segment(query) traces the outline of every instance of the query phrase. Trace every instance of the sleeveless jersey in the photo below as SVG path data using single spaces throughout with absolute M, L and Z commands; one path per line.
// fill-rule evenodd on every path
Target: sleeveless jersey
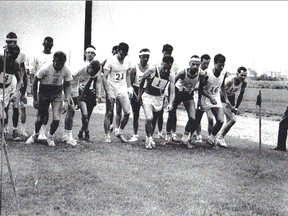
M 225 84 L 232 81 L 232 85 L 230 86 L 226 86 L 226 90 L 227 96 L 231 96 L 236 94 L 236 93 L 240 91 L 241 88 L 243 83 L 238 84 L 240 85 L 235 85 L 235 81 L 236 75 L 231 75 L 227 77 L 225 81 Z
M 201 97 L 201 106 L 204 111 L 213 107 L 222 107 L 221 99 L 220 94 L 221 87 L 225 76 L 225 73 L 220 73 L 219 77 L 216 77 L 213 72 L 212 68 L 209 69 L 207 69 L 207 75 L 208 77 L 207 84 L 202 88 L 207 91 L 205 92 L 208 94 L 217 101 L 217 104 L 212 104 L 209 98 L 203 95 Z
M 136 66 L 136 72 L 135 79 L 133 85 L 133 86 L 138 87 L 139 87 L 140 83 L 140 81 L 144 73 L 145 72 L 142 72 L 139 68 L 138 63 Z
M 20 69 L 19 63 L 18 63 L 15 61 L 6 61 L 6 66 L 5 77 L 3 77 L 4 73 L 4 57 L 2 56 L 0 56 L 0 88 L 4 88 L 3 87 L 5 83 L 5 88 L 7 88 L 12 82 L 13 78 L 15 75 Z
M 154 75 L 151 79 L 151 74 L 150 76 L 147 80 L 147 84 L 145 90 L 146 93 L 151 95 L 158 96 L 162 96 L 164 93 L 166 87 L 169 83 L 170 72 L 161 74 L 159 71 L 160 71 L 159 67 L 155 67 L 154 71 Z
M 178 88 L 179 91 L 190 93 L 195 89 L 197 82 L 198 84 L 199 78 L 199 70 L 197 76 L 193 79 L 191 79 L 189 78 L 187 73 L 188 73 L 187 69 L 184 69 L 185 78 L 183 79 L 184 80 L 180 79 L 176 82 L 175 87 Z

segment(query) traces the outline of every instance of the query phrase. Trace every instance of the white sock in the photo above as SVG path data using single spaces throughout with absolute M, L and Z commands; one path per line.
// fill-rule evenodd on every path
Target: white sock
M 45 134 L 46 133 L 47 125 L 42 125 L 40 131 L 40 133 Z

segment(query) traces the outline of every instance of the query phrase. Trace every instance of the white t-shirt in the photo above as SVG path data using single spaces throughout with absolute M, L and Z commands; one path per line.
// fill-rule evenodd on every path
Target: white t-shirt
M 36 72 L 40 69 L 43 64 L 48 63 L 48 64 L 52 63 L 53 59 L 53 53 L 49 54 L 47 54 L 42 51 L 43 52 L 41 52 L 36 56 L 35 56 L 33 60 L 31 72 L 32 74 L 36 74 Z
M 54 70 L 53 64 L 49 64 L 47 63 L 43 65 L 42 66 L 37 72 L 36 75 L 42 85 L 43 84 L 53 86 L 58 86 L 62 85 L 64 81 L 72 81 L 73 79 L 71 74 L 67 67 L 65 66 L 59 71 L 58 72 Z

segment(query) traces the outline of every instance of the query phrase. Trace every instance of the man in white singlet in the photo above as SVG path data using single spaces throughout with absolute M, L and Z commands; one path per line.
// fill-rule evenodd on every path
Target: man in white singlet
M 240 105 L 242 101 L 243 97 L 247 84 L 245 81 L 245 79 L 247 75 L 247 69 L 244 67 L 239 67 L 236 75 L 232 75 L 228 76 L 225 80 L 225 87 L 227 96 L 229 101 L 232 106 L 226 104 L 225 99 L 222 92 L 221 93 L 221 100 L 223 104 L 223 109 L 227 120 L 225 125 L 221 128 L 221 130 L 217 136 L 218 144 L 221 147 L 227 148 L 228 147 L 224 139 L 225 136 L 236 122 L 236 120 L 237 120 L 235 115 L 239 113 L 238 108 Z M 237 93 L 239 93 L 236 105 L 235 104 L 235 98 Z
M 176 130 L 176 121 L 177 123 L 176 110 L 182 101 L 187 112 L 188 117 L 188 121 L 185 128 L 185 131 L 181 140 L 183 144 L 188 145 L 188 140 L 191 129 L 192 124 L 195 120 L 195 111 L 196 113 L 194 100 L 193 98 L 194 90 L 199 81 L 199 76 L 203 76 L 203 72 L 201 75 L 201 70 L 199 70 L 200 64 L 200 59 L 198 55 L 194 55 L 190 58 L 189 63 L 190 67 L 185 69 L 178 72 L 175 78 L 175 98 L 173 102 L 173 109 L 169 112 L 168 116 L 167 125 L 167 129 L 165 141 L 169 144 L 172 140 L 171 129 L 174 133 Z
M 156 123 L 157 118 L 163 109 L 164 103 L 164 93 L 167 86 L 169 86 L 170 90 L 170 94 L 169 103 L 167 108 L 169 112 L 172 108 L 172 101 L 174 101 L 175 93 L 175 76 L 171 74 L 171 68 L 173 64 L 174 60 L 172 56 L 165 56 L 162 60 L 161 67 L 157 66 L 146 70 L 141 79 L 139 88 L 138 99 L 142 105 L 144 110 L 146 120 L 145 123 L 146 137 L 146 141 L 145 145 L 146 149 L 151 149 L 155 147 L 155 143 L 152 138 Z M 145 89 L 143 87 L 146 81 Z M 143 90 L 144 89 L 144 92 L 142 95 Z
M 133 86 L 134 90 L 133 92 L 133 96 L 131 99 L 131 105 L 133 113 L 133 127 L 134 133 L 132 137 L 130 138 L 129 142 L 133 142 L 137 141 L 139 137 L 138 134 L 138 128 L 139 124 L 138 124 L 140 109 L 141 105 L 138 100 L 138 96 L 140 81 L 144 73 L 149 67 L 148 61 L 149 61 L 150 54 L 150 50 L 145 48 L 141 49 L 139 53 L 140 63 L 131 68 L 130 73 L 131 82 Z
M 52 64 L 46 64 L 42 66 L 40 70 L 37 72 L 33 82 L 33 106 L 38 109 L 37 118 L 35 124 L 35 130 L 32 136 L 30 136 L 26 142 L 26 144 L 30 144 L 35 142 L 39 135 L 39 131 L 42 125 L 44 117 L 46 113 L 49 108 L 50 104 L 52 105 L 53 118 L 52 122 L 50 126 L 50 130 L 49 134 L 47 138 L 47 144 L 50 146 L 55 146 L 53 136 L 57 129 L 59 125 L 62 111 L 63 97 L 63 89 L 64 91 L 64 105 L 63 110 L 67 112 L 69 104 L 71 100 L 71 88 L 70 83 L 73 79 L 71 74 L 69 70 L 65 65 L 66 59 L 66 55 L 63 51 L 54 52 Z M 38 92 L 38 82 L 40 82 L 39 88 Z
M 34 79 L 35 75 L 42 65 L 46 63 L 52 63 L 53 59 L 53 54 L 51 50 L 54 45 L 53 42 L 53 38 L 52 38 L 49 36 L 48 36 L 44 38 L 43 47 L 43 51 L 42 51 L 36 56 L 35 57 L 33 61 L 33 67 L 30 74 L 30 79 L 32 79 L 31 86 L 31 92 L 32 90 L 32 83 Z M 44 118 L 43 125 L 42 125 L 39 133 L 38 140 L 45 140 L 47 139 L 46 134 L 47 125 L 49 118 L 49 109 Z
M 16 45 L 14 46 L 7 46 L 4 51 L 3 55 L 0 56 L 0 111 L 0 117 L 1 119 L 5 119 L 4 123 L 4 127 L 8 122 L 8 115 L 7 117 L 8 110 L 8 106 L 10 102 L 11 101 L 15 101 L 19 100 L 20 96 L 20 92 L 19 92 L 22 85 L 21 75 L 19 67 L 20 66 L 18 62 L 16 62 L 16 60 L 20 52 L 20 48 Z M 6 58 L 6 69 L 4 66 L 4 61 Z M 4 116 L 2 116 L 3 109 L 5 109 Z M 3 80 L 3 76 L 5 71 L 5 80 Z M 3 94 L 5 90 L 5 94 L 3 96 Z M 2 125 L 1 128 L 2 130 Z
M 211 109 L 212 112 L 216 120 L 216 124 L 213 127 L 212 134 L 208 136 L 207 143 L 218 150 L 217 141 L 215 137 L 220 130 L 223 124 L 224 120 L 224 113 L 220 96 L 220 90 L 222 90 L 224 99 L 228 106 L 231 105 L 227 97 L 225 89 L 225 83 L 226 73 L 221 73 L 225 65 L 226 58 L 221 54 L 217 54 L 214 58 L 214 67 L 207 68 L 207 72 L 204 78 L 200 79 L 199 92 L 200 90 L 200 103 L 201 109 L 196 109 L 196 120 L 192 124 L 191 135 L 196 130 L 200 122 L 205 111 Z
M 202 71 L 206 71 L 210 63 L 211 58 L 210 57 L 208 54 L 205 54 L 201 56 L 201 65 L 200 67 Z M 208 129 L 207 131 L 209 136 L 212 132 L 213 126 L 213 114 L 211 110 L 208 110 L 205 112 L 207 117 L 208 123 Z M 201 127 L 201 123 L 200 123 L 196 131 L 196 143 L 202 143 L 202 137 L 201 132 L 202 128 Z M 195 90 L 194 93 L 194 99 L 196 105 L 198 102 L 198 94 L 199 96 L 198 90 Z
M 26 117 L 26 109 L 27 101 L 26 92 L 28 80 L 25 65 L 26 60 L 26 56 L 21 50 L 16 60 L 20 67 L 19 69 L 21 75 L 22 85 L 20 89 L 20 96 L 19 100 L 16 100 L 12 101 L 13 110 L 12 119 L 13 125 L 13 129 L 12 136 L 15 141 L 20 140 L 22 138 L 18 135 L 21 134 L 24 136 L 28 136 L 27 135 L 25 131 Z M 17 45 L 17 35 L 13 32 L 9 32 L 6 37 L 6 41 L 7 47 L 13 47 Z M 8 110 L 9 108 L 6 109 L 7 113 L 7 117 L 8 116 Z M 20 126 L 19 123 L 19 113 L 20 115 Z M 7 118 L 7 122 L 6 126 L 8 126 L 8 118 Z M 5 128 L 6 132 L 8 132 L 8 128 Z
M 129 119 L 130 111 L 130 103 L 129 98 L 132 98 L 133 94 L 133 88 L 131 85 L 129 70 L 131 69 L 131 64 L 129 58 L 124 58 L 127 56 L 129 48 L 128 44 L 124 43 L 119 43 L 119 51 L 116 55 L 109 58 L 105 64 L 104 69 L 103 82 L 103 86 L 105 90 L 108 100 L 106 104 L 106 113 L 104 123 L 105 138 L 105 142 L 111 142 L 110 132 L 111 116 L 113 112 L 116 99 L 119 99 L 124 115 L 121 120 L 120 127 L 115 129 L 116 138 L 120 138 L 121 142 L 127 143 L 128 142 L 124 136 L 123 131 Z

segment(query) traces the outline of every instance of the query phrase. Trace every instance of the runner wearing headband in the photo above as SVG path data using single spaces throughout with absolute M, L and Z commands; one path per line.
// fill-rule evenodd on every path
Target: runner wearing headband
M 138 134 L 138 126 L 139 114 L 141 105 L 138 101 L 138 97 L 139 87 L 140 81 L 144 73 L 149 67 L 148 60 L 149 62 L 150 53 L 149 49 L 141 49 L 139 53 L 140 63 L 131 68 L 130 73 L 131 82 L 133 86 L 134 91 L 133 92 L 133 96 L 131 99 L 131 105 L 133 113 L 133 129 L 134 135 L 130 138 L 129 142 L 133 142 L 137 141 L 139 137 Z

